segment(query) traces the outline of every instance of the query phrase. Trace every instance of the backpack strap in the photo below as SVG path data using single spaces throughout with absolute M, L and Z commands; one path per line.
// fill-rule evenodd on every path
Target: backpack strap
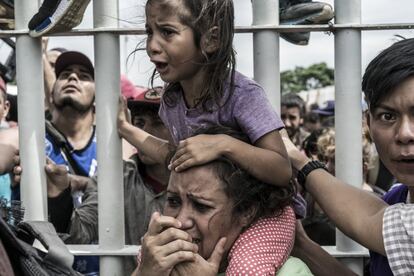
M 48 251 L 48 252 L 44 258 L 44 260 L 50 263 L 54 263 L 71 269 L 75 257 L 70 253 L 66 246 L 63 242 L 58 236 L 55 229 L 51 223 L 44 221 L 25 221 L 18 224 L 18 232 L 23 231 L 27 234 L 33 238 L 38 240 Z
M 67 164 L 69 168 L 69 170 L 72 174 L 83 175 L 83 174 L 79 167 L 77 163 L 73 158 L 71 152 L 72 152 L 72 148 L 70 147 L 66 138 L 62 133 L 58 131 L 50 121 L 46 121 L 46 131 L 52 138 L 56 144 L 60 149 L 61 153 L 63 157 L 67 162 Z

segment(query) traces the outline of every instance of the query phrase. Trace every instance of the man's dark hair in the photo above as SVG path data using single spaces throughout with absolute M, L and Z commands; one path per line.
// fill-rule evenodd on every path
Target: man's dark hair
M 306 113 L 305 102 L 300 96 L 294 93 L 289 93 L 284 95 L 283 95 L 281 99 L 281 104 L 282 108 L 284 106 L 287 108 L 292 108 L 297 107 L 300 111 L 300 115 L 302 118 L 305 114 Z
M 414 77 L 414 39 L 405 39 L 395 43 L 391 46 L 384 50 L 369 63 L 364 74 L 362 84 L 362 90 L 364 91 L 366 100 L 370 111 L 373 111 L 383 99 L 396 89 L 402 83 L 409 78 Z
M 304 123 L 308 122 L 311 123 L 315 123 L 313 124 L 320 122 L 320 118 L 318 114 L 316 113 L 310 112 L 306 114 L 305 113 L 304 119 Z
M 159 117 L 158 113 L 159 107 L 159 105 L 151 104 L 142 104 L 140 105 L 136 105 L 133 107 L 131 107 L 129 108 L 131 112 L 131 117 L 137 116 L 140 115 L 148 115 L 152 117 L 158 118 Z

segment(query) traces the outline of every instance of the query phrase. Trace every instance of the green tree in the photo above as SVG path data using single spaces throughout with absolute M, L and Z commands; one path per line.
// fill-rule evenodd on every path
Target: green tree
M 322 63 L 314 64 L 306 68 L 302 67 L 297 67 L 293 70 L 289 70 L 281 72 L 281 88 L 282 94 L 293 92 L 296 93 L 305 90 L 315 89 L 325 87 L 334 84 L 334 69 L 328 67 L 326 63 Z

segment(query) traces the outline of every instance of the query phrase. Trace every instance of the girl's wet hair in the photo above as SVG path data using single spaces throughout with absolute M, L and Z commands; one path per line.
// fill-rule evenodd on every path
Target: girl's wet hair
M 201 49 L 201 40 L 204 34 L 209 39 L 213 39 L 218 41 L 218 45 L 217 50 L 209 54 L 203 53 L 205 58 L 203 65 L 206 72 L 206 77 L 202 86 L 204 88 L 195 104 L 202 107 L 204 111 L 212 111 L 211 101 L 218 106 L 224 105 L 227 99 L 223 99 L 226 87 L 230 84 L 230 96 L 234 88 L 234 77 L 236 60 L 233 46 L 234 28 L 234 8 L 232 0 L 148 0 L 146 6 L 150 5 L 155 3 L 172 7 L 171 12 L 178 12 L 183 24 L 189 26 L 192 30 L 194 34 L 194 42 L 197 47 Z M 177 99 L 175 93 L 167 93 L 173 91 L 180 91 L 180 83 L 170 83 L 166 86 L 164 99 L 167 105 L 174 105 Z M 155 70 L 150 81 L 152 82 L 156 76 Z M 217 32 L 211 32 L 216 28 Z M 178 5 L 180 8 L 173 8 Z M 171 4 L 176 2 L 176 5 Z

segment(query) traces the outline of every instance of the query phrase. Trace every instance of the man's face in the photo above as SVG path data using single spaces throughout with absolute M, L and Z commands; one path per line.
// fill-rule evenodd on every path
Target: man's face
M 55 83 L 52 95 L 52 102 L 58 111 L 68 107 L 73 109 L 79 112 L 84 113 L 92 109 L 95 96 L 95 85 L 93 77 L 85 67 L 81 65 L 70 65 L 61 72 Z
M 144 113 L 134 115 L 132 118 L 133 125 L 141 129 L 158 138 L 169 141 L 172 141 L 169 131 L 164 125 L 156 112 L 142 112 Z M 138 150 L 138 155 L 141 161 L 146 165 L 153 165 L 158 163 L 152 159 L 144 154 Z
M 414 186 L 414 76 L 404 82 L 391 93 L 388 97 L 384 98 L 376 108 L 369 115 L 368 122 L 371 136 L 376 146 L 379 156 L 384 164 L 397 179 L 400 182 L 410 186 Z
M 4 120 L 8 113 L 10 106 L 9 100 L 8 102 L 6 99 L 6 97 L 5 92 L 1 91 L 0 92 L 0 123 L 3 119 Z
M 285 106 L 281 106 L 281 118 L 283 122 L 285 125 L 286 130 L 290 138 L 291 138 L 298 132 L 303 120 L 301 117 L 300 113 L 300 109 L 297 107 L 291 107 L 289 108 Z

